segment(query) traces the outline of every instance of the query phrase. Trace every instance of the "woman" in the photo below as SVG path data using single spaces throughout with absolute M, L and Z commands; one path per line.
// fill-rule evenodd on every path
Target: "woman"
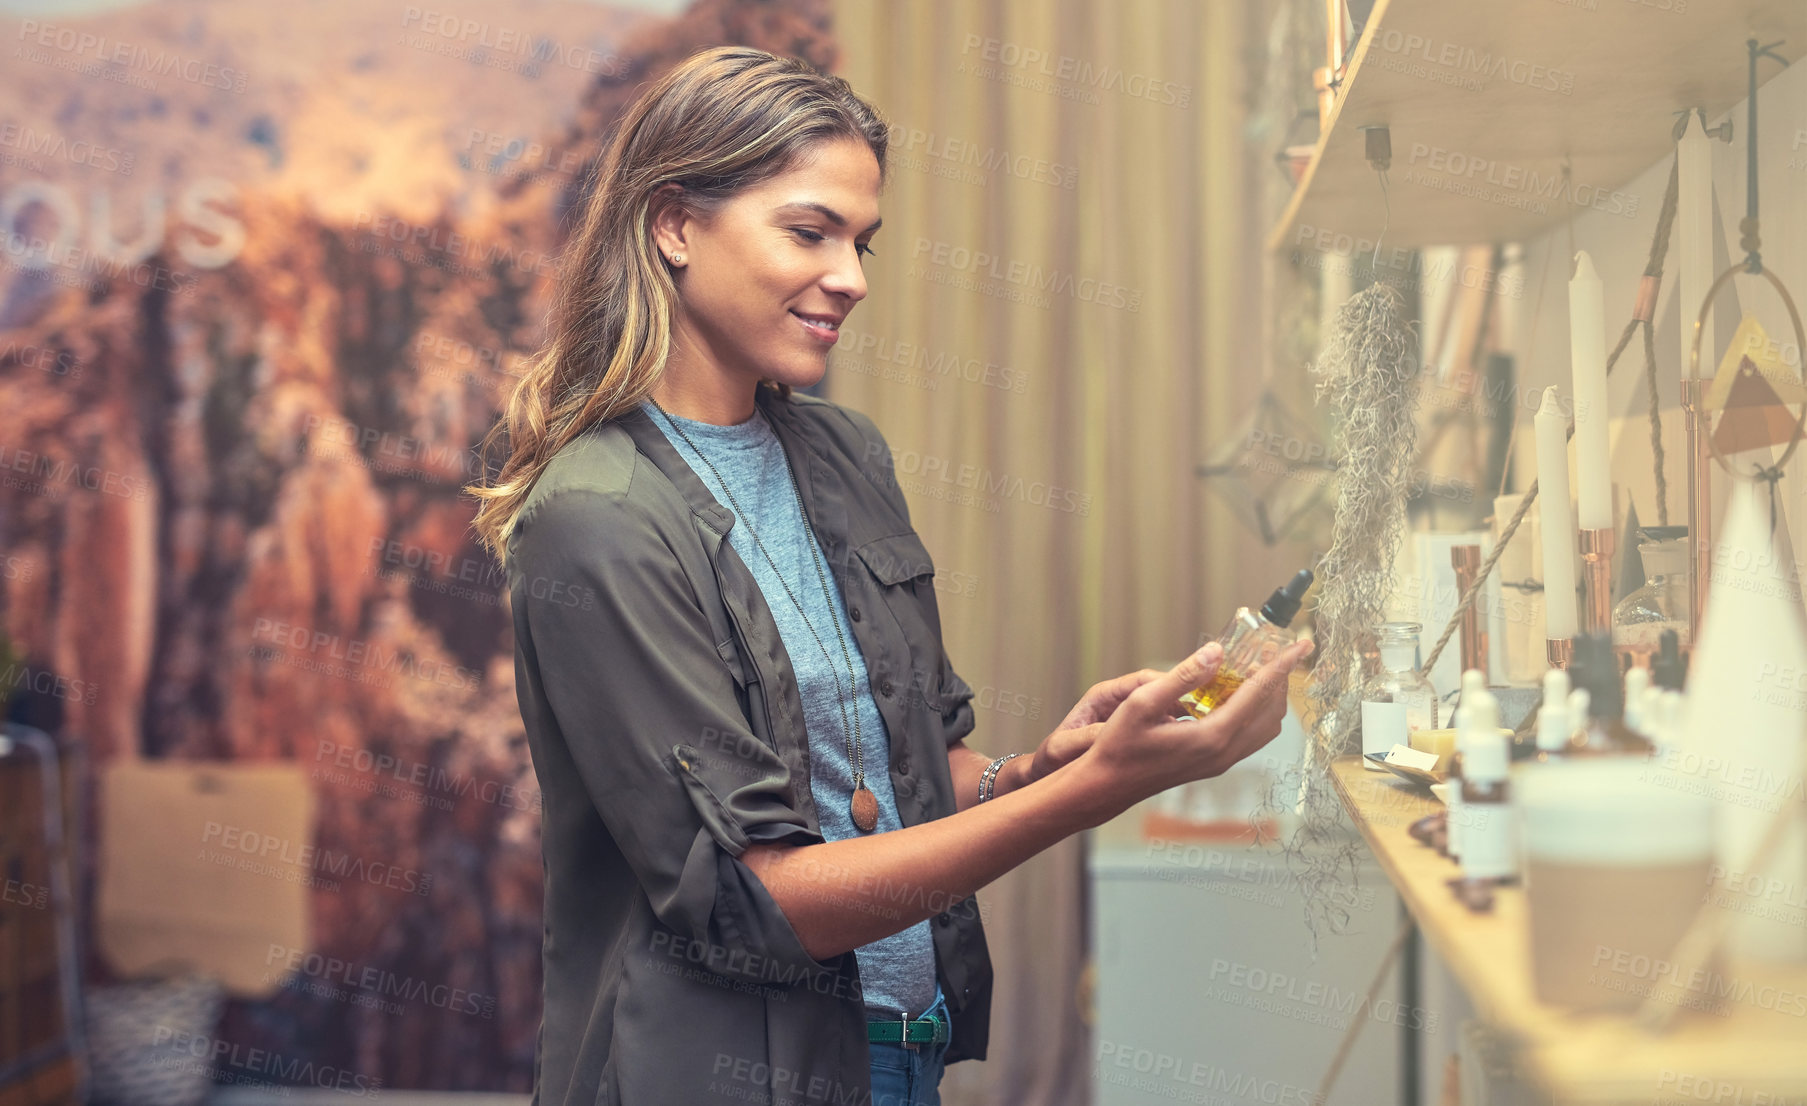
M 943 650 L 929 555 L 911 526 L 885 441 L 867 416 L 790 390 L 822 379 L 838 327 L 868 291 L 860 264 L 878 230 L 887 127 L 841 80 L 753 49 L 704 51 L 656 82 L 626 114 L 580 214 L 546 347 L 509 402 L 506 463 L 481 496 L 476 530 L 509 564 L 520 704 L 543 797 L 545 1007 L 536 1060 L 535 1103 L 935 1103 L 943 1063 L 985 1056 L 991 975 L 974 892 L 1035 853 L 1175 784 L 1219 773 L 1279 732 L 1285 677 L 1307 647 L 1290 649 L 1204 722 L 1175 720 L 1177 697 L 1211 675 L 1220 653 L 1210 645 L 1169 673 L 1142 671 L 1094 686 L 1032 756 L 991 758 L 969 748 L 973 693 Z

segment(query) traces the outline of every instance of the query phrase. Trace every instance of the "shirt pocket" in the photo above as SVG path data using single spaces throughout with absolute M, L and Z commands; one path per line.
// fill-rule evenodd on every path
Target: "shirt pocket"
M 716 649 L 738 689 L 744 691 L 750 683 L 757 682 L 748 663 L 732 635 L 716 645 Z
M 876 624 L 885 639 L 882 649 L 885 670 L 872 673 L 875 690 L 884 695 L 887 683 L 906 708 L 923 709 L 939 717 L 942 708 L 943 690 L 940 686 L 941 631 L 933 581 L 936 570 L 927 548 L 916 533 L 908 532 L 869 541 L 854 550 L 890 618 L 890 624 Z M 902 655 L 897 655 L 891 645 L 895 640 L 903 646 Z
M 766 734 L 771 732 L 771 721 L 767 713 L 764 689 L 752 660 L 740 646 L 732 631 L 729 637 L 716 645 L 716 650 L 734 684 L 736 704 L 749 725 L 757 730 L 760 723 L 764 724 Z

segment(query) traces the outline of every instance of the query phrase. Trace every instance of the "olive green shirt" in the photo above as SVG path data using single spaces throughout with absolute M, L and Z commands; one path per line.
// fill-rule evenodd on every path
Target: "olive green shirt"
M 561 450 L 535 484 L 508 540 L 518 697 L 542 794 L 545 878 L 544 1009 L 536 1051 L 535 1104 L 869 1103 L 869 1055 L 856 955 L 815 961 L 741 855 L 752 843 L 812 844 L 823 840 L 811 790 L 802 701 L 775 621 L 751 573 L 725 537 L 734 521 L 641 410 L 594 427 Z M 757 397 L 790 459 L 814 532 L 844 598 L 890 739 L 890 773 L 904 827 L 955 812 L 946 748 L 973 731 L 972 689 L 954 672 L 943 646 L 930 555 L 913 529 L 884 438 L 865 415 L 801 393 L 785 399 L 762 387 Z M 938 891 L 878 885 L 900 913 L 932 909 L 936 972 L 954 1026 L 948 1061 L 986 1056 L 992 975 L 975 898 L 937 902 Z M 870 875 L 823 871 L 824 890 L 874 891 Z

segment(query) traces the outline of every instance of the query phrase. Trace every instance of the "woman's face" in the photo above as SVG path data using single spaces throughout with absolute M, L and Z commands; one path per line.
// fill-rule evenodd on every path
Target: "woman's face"
M 876 158 L 864 143 L 849 139 L 822 143 L 798 167 L 735 195 L 711 215 L 698 216 L 669 206 L 654 220 L 654 238 L 665 256 L 684 255 L 675 273 L 680 300 L 674 366 L 686 373 L 712 369 L 748 392 L 766 377 L 801 388 L 822 378 L 839 324 L 868 292 L 861 261 L 879 225 L 880 176 Z

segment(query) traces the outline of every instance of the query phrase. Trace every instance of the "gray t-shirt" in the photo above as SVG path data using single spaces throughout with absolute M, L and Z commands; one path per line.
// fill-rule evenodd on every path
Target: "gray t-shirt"
M 810 753 L 811 788 L 824 838 L 829 842 L 863 835 L 852 822 L 849 805 L 854 774 L 847 753 L 849 739 L 836 690 L 837 672 L 842 700 L 848 695 L 847 663 L 839 642 L 845 639 L 855 674 L 847 724 L 857 708 L 865 779 L 880 808 L 876 833 L 901 829 L 889 768 L 889 735 L 871 691 L 866 664 L 854 639 L 841 591 L 825 559 L 821 562 L 833 604 L 830 610 L 817 574 L 811 538 L 797 502 L 782 445 L 762 414 L 729 427 L 666 415 L 648 402 L 640 405 L 719 502 L 732 513 L 734 505 L 715 476 L 667 420 L 675 421 L 728 482 L 742 511 L 728 534 L 729 543 L 749 568 L 775 620 L 798 683 Z M 917 1017 L 934 1004 L 939 993 L 929 924 L 927 920 L 856 950 L 865 1006 L 893 1016 L 900 1010 Z M 804 607 L 807 625 L 789 595 Z M 755 530 L 766 553 L 754 543 Z

